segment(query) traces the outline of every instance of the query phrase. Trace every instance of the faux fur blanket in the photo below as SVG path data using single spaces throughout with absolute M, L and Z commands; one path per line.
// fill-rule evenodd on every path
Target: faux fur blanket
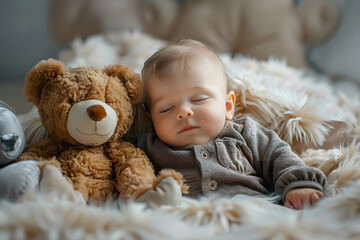
M 241 56 L 221 55 L 231 80 L 231 88 L 235 90 L 237 95 L 236 115 L 248 114 L 265 126 L 274 130 L 298 152 L 306 164 L 320 168 L 328 178 L 329 184 L 324 198 L 314 208 L 298 211 L 292 210 L 272 203 L 274 199 L 239 196 L 230 199 L 217 196 L 195 200 L 184 197 L 178 207 L 164 207 L 157 209 L 147 209 L 139 203 L 110 202 L 102 206 L 78 204 L 56 193 L 30 193 L 17 202 L 0 201 L 0 239 L 235 239 L 360 239 L 360 144 L 355 140 L 360 132 L 357 127 L 360 122 L 360 103 L 358 98 L 351 99 L 343 94 L 337 93 L 327 79 L 312 73 L 287 67 L 286 63 L 277 60 L 259 61 Z M 165 43 L 139 32 L 127 32 L 98 35 L 84 41 L 76 40 L 68 51 L 63 51 L 59 58 L 69 66 L 88 65 L 102 66 L 117 63 L 121 61 L 139 71 L 147 58 Z M 344 142 L 340 139 L 328 137 L 338 130 L 333 120 L 346 122 L 341 131 L 355 141 Z M 39 133 L 39 128 L 31 128 L 31 123 L 27 123 L 27 136 L 35 140 L 39 137 L 44 137 L 44 133 Z M 304 146 L 313 146 L 321 149 L 309 148 Z M 328 146 L 325 151 L 321 146 Z

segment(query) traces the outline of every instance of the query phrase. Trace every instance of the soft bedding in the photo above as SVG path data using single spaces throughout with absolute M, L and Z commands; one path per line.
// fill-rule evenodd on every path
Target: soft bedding
M 225 54 L 221 56 L 231 80 L 230 86 L 237 94 L 236 116 L 249 115 L 266 127 L 274 130 L 299 154 L 306 164 L 321 169 L 328 178 L 329 185 L 326 190 L 325 197 L 315 207 L 297 211 L 285 208 L 272 202 L 277 201 L 277 196 L 259 198 L 239 196 L 229 199 L 215 194 L 207 198 L 191 199 L 184 196 L 180 205 L 176 207 L 164 207 L 156 209 L 146 209 L 143 204 L 131 202 L 109 202 L 101 206 L 93 204 L 86 205 L 77 203 L 56 192 L 34 192 L 28 193 L 16 202 L 0 201 L 0 239 L 328 239 L 360 239 L 360 144 L 357 139 L 360 134 L 358 127 L 360 122 L 360 103 L 359 99 L 336 92 L 329 80 L 308 70 L 300 70 L 289 67 L 286 63 L 275 59 L 260 61 L 238 55 L 233 57 Z M 166 42 L 151 37 L 140 32 L 121 32 L 93 36 L 84 41 L 76 40 L 70 49 L 61 53 L 59 58 L 69 66 L 88 65 L 102 66 L 120 62 L 130 65 L 136 71 L 140 72 L 143 62 Z M 34 141 L 46 135 L 38 121 L 35 113 L 24 117 L 24 125 L 29 141 Z M 137 118 L 133 127 L 144 126 L 144 118 Z

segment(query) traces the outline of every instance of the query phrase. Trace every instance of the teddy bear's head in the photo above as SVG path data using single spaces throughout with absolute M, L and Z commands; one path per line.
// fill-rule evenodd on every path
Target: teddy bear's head
M 82 67 L 66 69 L 63 63 L 53 59 L 41 61 L 27 73 L 23 91 L 29 102 L 37 106 L 42 122 L 52 138 L 56 141 L 76 145 L 80 144 L 94 146 L 100 145 L 108 141 L 112 141 L 117 139 L 127 132 L 133 120 L 133 104 L 141 97 L 142 91 L 142 84 L 139 75 L 134 73 L 128 66 L 122 64 L 111 66 L 101 69 L 90 67 Z

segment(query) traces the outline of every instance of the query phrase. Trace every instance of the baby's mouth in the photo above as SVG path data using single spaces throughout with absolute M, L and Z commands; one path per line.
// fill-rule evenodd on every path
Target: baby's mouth
M 181 130 L 177 133 L 180 134 L 185 132 L 190 131 L 194 129 L 201 128 L 199 126 L 195 126 L 190 125 L 186 126 Z

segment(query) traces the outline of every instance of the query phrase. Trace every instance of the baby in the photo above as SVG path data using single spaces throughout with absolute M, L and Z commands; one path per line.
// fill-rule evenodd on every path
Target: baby
M 223 196 L 233 196 L 238 194 L 255 195 L 266 195 L 275 192 L 281 195 L 285 206 L 294 209 L 300 209 L 307 205 L 313 205 L 323 197 L 323 190 L 327 183 L 326 178 L 319 169 L 307 167 L 299 157 L 291 151 L 290 146 L 279 138 L 276 133 L 263 127 L 248 116 L 233 120 L 235 101 L 235 95 L 233 91 L 227 91 L 227 77 L 222 62 L 214 52 L 201 43 L 191 40 L 183 40 L 171 43 L 158 51 L 145 62 L 142 74 L 144 85 L 144 105 L 146 110 L 151 118 L 155 132 L 143 136 L 138 139 L 138 145 L 146 152 L 157 169 L 169 168 L 174 169 L 182 173 L 189 187 L 189 196 L 195 197 L 215 192 Z

